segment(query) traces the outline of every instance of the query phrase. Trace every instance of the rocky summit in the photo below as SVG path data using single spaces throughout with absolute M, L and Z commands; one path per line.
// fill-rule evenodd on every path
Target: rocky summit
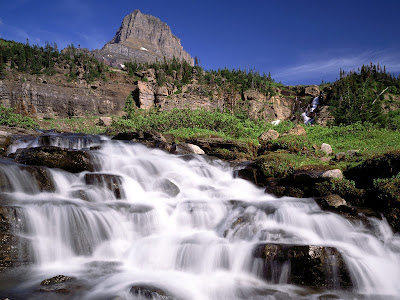
M 124 18 L 121 25 L 113 39 L 109 42 L 100 50 L 95 50 L 94 52 L 97 58 L 114 67 L 120 67 L 127 61 L 133 60 L 139 63 L 161 61 L 165 59 L 171 59 L 174 57 L 179 60 L 183 60 L 192 65 L 194 64 L 193 58 L 182 47 L 179 38 L 172 34 L 170 27 L 159 19 L 153 16 L 141 13 L 139 10 L 135 10 Z

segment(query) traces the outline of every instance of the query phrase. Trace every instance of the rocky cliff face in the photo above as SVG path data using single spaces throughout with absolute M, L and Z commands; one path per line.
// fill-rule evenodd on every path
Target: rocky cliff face
M 136 10 L 125 17 L 115 37 L 100 50 L 94 51 L 95 55 L 100 59 L 104 60 L 108 64 L 114 67 L 118 67 L 126 61 L 135 60 L 141 63 L 146 62 L 163 61 L 164 58 L 169 59 L 175 58 L 186 61 L 191 65 L 194 64 L 193 59 L 183 48 L 180 43 L 180 39 L 173 35 L 169 26 L 156 17 L 142 13 L 138 10 Z
M 34 75 L 20 74 L 12 74 L 5 80 L 0 80 L 0 105 L 7 107 L 13 107 L 22 112 L 41 118 L 73 117 L 89 115 L 102 115 L 117 114 L 121 113 L 124 108 L 125 100 L 132 90 L 133 81 L 128 76 L 118 73 L 109 73 L 107 81 L 99 81 L 88 84 L 84 81 L 72 82 L 66 82 L 62 75 L 48 76 L 43 75 L 39 77 Z

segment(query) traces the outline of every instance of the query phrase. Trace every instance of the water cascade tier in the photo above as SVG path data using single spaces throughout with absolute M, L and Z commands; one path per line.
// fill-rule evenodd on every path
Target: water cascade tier
M 344 218 L 334 213 L 322 211 L 313 199 L 275 198 L 247 181 L 235 177 L 235 169 L 228 163 L 203 155 L 173 155 L 135 143 L 112 141 L 105 137 L 48 133 L 36 139 L 15 141 L 10 150 L 11 159 L 0 159 L 0 215 L 4 217 L 0 224 L 12 233 L 19 264 L 11 268 L 5 267 L 0 275 L 0 298 L 19 299 L 184 299 L 193 300 L 222 299 L 400 299 L 400 237 L 393 234 L 385 220 L 370 218 L 363 221 Z M 50 148 L 85 154 L 93 167 L 83 170 L 67 171 L 53 165 L 26 165 L 28 153 Z M 3 226 L 6 215 L 10 224 Z

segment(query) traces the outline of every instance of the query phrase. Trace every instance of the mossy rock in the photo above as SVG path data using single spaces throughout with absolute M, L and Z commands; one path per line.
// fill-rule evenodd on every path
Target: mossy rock
M 279 178 L 283 178 L 288 176 L 294 173 L 294 169 L 295 165 L 294 163 L 288 160 L 282 155 L 278 153 L 269 153 L 269 154 L 258 157 L 254 164 L 256 168 L 259 172 L 259 174 L 265 178 L 272 177 Z
M 207 155 L 215 156 L 221 159 L 228 160 L 246 160 L 255 159 L 257 152 L 257 147 L 251 142 L 246 143 L 241 141 L 233 140 L 228 140 L 221 138 L 199 138 L 195 139 L 191 139 L 187 140 L 187 142 L 198 146 L 205 151 Z

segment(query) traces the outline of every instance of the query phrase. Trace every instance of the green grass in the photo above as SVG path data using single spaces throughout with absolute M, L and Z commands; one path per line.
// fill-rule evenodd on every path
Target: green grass
M 71 118 L 71 119 L 67 118 L 57 119 L 48 119 L 40 121 L 40 125 L 41 129 L 55 129 L 60 131 L 71 132 L 76 132 L 90 134 L 100 134 L 105 132 L 105 127 L 99 126 L 97 125 L 99 118 L 98 116 L 86 116 L 88 117 Z
M 344 126 L 322 127 L 320 126 L 306 127 L 307 135 L 308 139 L 313 143 L 320 145 L 323 143 L 327 143 L 331 145 L 334 152 L 339 152 L 349 150 L 359 150 L 359 154 L 366 155 L 373 155 L 379 153 L 400 149 L 400 132 L 375 126 L 369 123 L 355 123 L 355 124 Z
M 220 137 L 236 139 L 247 139 L 256 141 L 259 135 L 273 126 L 261 121 L 253 121 L 249 119 L 241 118 L 230 114 L 217 111 L 208 111 L 201 109 L 192 110 L 188 109 L 172 109 L 174 110 L 158 112 L 154 110 L 148 111 L 142 111 L 138 110 L 131 114 L 129 118 L 119 118 L 114 121 L 113 126 L 122 131 L 137 131 L 141 130 L 146 131 L 152 131 L 175 133 L 185 138 L 193 137 L 204 134 L 209 135 L 215 135 Z

